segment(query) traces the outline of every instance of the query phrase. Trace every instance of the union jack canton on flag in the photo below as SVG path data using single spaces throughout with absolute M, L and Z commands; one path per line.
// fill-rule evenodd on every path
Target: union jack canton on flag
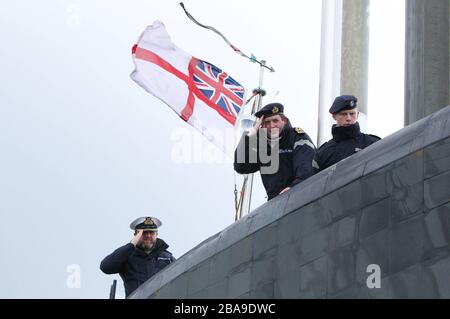
M 195 85 L 204 97 L 205 96 L 210 102 L 209 106 L 215 109 L 229 122 L 234 125 L 236 118 L 239 113 L 244 102 L 244 97 L 245 89 L 235 80 L 225 72 L 212 64 L 198 59 L 193 72 L 193 77 Z

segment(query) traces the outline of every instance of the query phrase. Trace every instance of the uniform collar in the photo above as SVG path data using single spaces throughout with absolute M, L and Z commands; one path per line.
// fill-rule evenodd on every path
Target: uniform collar
M 356 138 L 361 132 L 360 131 L 360 127 L 358 121 L 354 124 L 349 126 L 337 126 L 335 123 L 332 127 L 332 131 L 333 139 L 337 142 L 348 139 L 352 138 Z

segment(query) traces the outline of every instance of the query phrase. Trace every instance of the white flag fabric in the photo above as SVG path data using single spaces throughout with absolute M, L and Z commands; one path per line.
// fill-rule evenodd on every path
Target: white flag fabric
M 148 92 L 158 98 L 169 106 L 185 121 L 201 132 L 205 137 L 229 155 L 229 151 L 223 138 L 217 138 L 217 134 L 213 134 L 210 130 L 220 130 L 224 132 L 234 127 L 236 119 L 244 103 L 245 89 L 225 72 L 212 64 L 196 58 L 185 52 L 172 43 L 163 23 L 156 20 L 152 25 L 147 27 L 133 47 L 132 51 L 135 69 L 131 74 L 131 78 Z

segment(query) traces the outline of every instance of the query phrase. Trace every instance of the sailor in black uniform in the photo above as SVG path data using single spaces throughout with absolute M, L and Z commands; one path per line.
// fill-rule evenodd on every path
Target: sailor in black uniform
M 359 113 L 357 109 L 357 97 L 350 95 L 343 95 L 336 97 L 329 111 L 336 122 L 332 127 L 332 139 L 322 145 L 317 151 L 314 163 L 315 172 L 321 171 L 367 147 L 380 139 L 379 137 L 374 135 L 361 133 L 359 124 L 357 121 Z
M 141 217 L 131 222 L 130 227 L 134 232 L 134 236 L 130 243 L 118 248 L 112 253 L 104 258 L 100 265 L 100 269 L 106 274 L 112 274 L 119 273 L 124 283 L 125 291 L 127 297 L 142 284 L 158 272 L 171 263 L 175 261 L 175 257 L 166 249 L 170 246 L 163 240 L 158 237 L 158 229 L 162 224 L 160 220 L 154 217 Z
M 265 188 L 269 200 L 280 194 L 285 192 L 295 185 L 311 176 L 314 172 L 312 165 L 316 149 L 310 137 L 301 129 L 292 127 L 289 120 L 283 113 L 284 109 L 283 105 L 279 103 L 272 103 L 265 106 L 259 111 L 255 113 L 257 120 L 250 131 L 244 133 L 236 149 L 234 159 L 234 168 L 237 173 L 242 174 L 248 174 L 260 171 L 263 184 Z

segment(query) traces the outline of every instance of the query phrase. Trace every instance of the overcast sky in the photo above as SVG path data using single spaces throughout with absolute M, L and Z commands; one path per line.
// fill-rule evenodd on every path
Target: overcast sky
M 103 274 L 99 269 L 99 262 L 115 249 L 131 240 L 130 222 L 140 216 L 150 215 L 160 218 L 164 224 L 158 233 L 170 246 L 169 250 L 178 258 L 199 243 L 234 222 L 234 176 L 231 162 L 211 163 L 211 151 L 206 140 L 174 114 L 167 106 L 134 83 L 129 76 L 133 68 L 130 51 L 141 32 L 155 20 L 163 21 L 173 42 L 185 51 L 225 70 L 250 91 L 257 86 L 259 68 L 236 54 L 213 32 L 200 28 L 187 19 L 177 1 L 160 0 L 108 1 L 55 0 L 37 1 L 15 0 L 0 5 L 0 37 L 3 43 L 0 49 L 0 156 L 0 298 L 107 298 L 112 280 L 120 277 Z M 319 81 L 321 0 L 290 1 L 220 1 L 185 0 L 185 5 L 197 19 L 220 30 L 241 50 L 266 60 L 276 69 L 276 73 L 266 73 L 264 87 L 268 93 L 263 103 L 277 101 L 282 103 L 294 126 L 301 126 L 315 141 L 317 136 L 317 113 Z M 404 0 L 376 0 L 371 7 L 371 46 L 368 130 L 383 137 L 403 127 L 403 64 Z M 179 147 L 176 133 L 186 130 L 193 157 L 182 162 L 174 158 L 174 148 Z M 266 201 L 259 175 L 255 177 L 254 207 Z M 124 296 L 123 285 L 119 278 L 118 294 Z

